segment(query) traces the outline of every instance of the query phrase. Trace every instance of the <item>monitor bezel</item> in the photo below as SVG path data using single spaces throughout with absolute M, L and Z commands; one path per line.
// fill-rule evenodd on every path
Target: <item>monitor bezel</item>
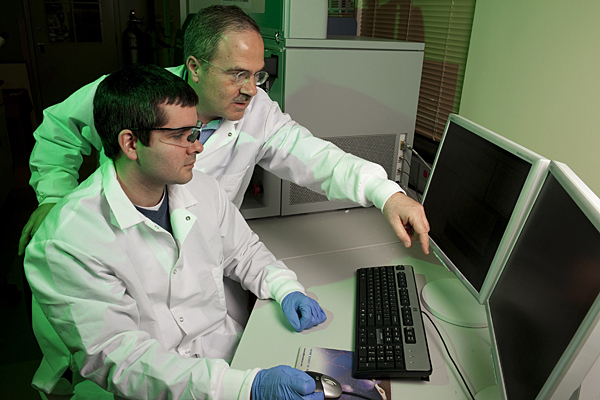
M 421 203 L 425 205 L 430 184 L 435 174 L 436 165 L 442 151 L 449 127 L 454 123 L 468 130 L 472 133 L 529 163 L 531 167 L 499 245 L 480 290 L 477 290 L 460 269 L 444 252 L 440 246 L 430 236 L 430 245 L 433 252 L 449 271 L 453 273 L 473 296 L 478 303 L 484 305 L 489 297 L 498 279 L 508 255 L 508 251 L 514 243 L 516 236 L 523 224 L 526 215 L 524 211 L 530 206 L 541 185 L 550 160 L 498 134 L 475 123 L 457 114 L 450 114 L 439 146 L 436 154 L 429 178 L 427 182 Z
M 579 387 L 600 355 L 600 293 L 599 293 L 570 342 L 538 394 L 535 400 L 561 400 L 570 398 Z M 553 160 L 544 174 L 544 182 L 548 175 L 552 174 L 578 206 L 598 231 L 600 231 L 600 200 L 567 165 Z M 504 384 L 504 376 L 497 346 L 494 324 L 490 310 L 489 298 L 485 305 L 489 331 L 492 345 L 492 360 L 501 399 L 506 400 L 507 396 Z M 527 216 L 531 212 L 542 186 L 536 192 L 534 201 L 527 207 Z M 515 246 L 516 240 L 510 247 L 509 255 Z M 522 221 L 524 226 L 526 221 Z

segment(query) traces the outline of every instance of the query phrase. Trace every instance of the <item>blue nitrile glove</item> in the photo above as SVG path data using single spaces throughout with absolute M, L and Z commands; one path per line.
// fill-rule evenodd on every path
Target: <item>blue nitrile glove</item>
M 299 332 L 319 324 L 326 320 L 326 316 L 324 312 L 317 302 L 311 298 L 300 292 L 296 291 L 285 296 L 281 304 L 285 316 L 296 331 Z
M 321 392 L 315 392 L 316 386 L 314 379 L 304 372 L 286 365 L 281 365 L 268 369 L 259 371 L 252 384 L 251 395 L 252 400 L 270 400 L 274 399 L 283 400 L 323 400 L 325 395 Z

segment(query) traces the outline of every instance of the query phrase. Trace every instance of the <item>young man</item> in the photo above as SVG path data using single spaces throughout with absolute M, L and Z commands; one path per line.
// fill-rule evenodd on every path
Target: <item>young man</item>
M 418 234 L 423 252 L 428 253 L 429 245 L 428 233 L 429 227 L 422 206 L 405 195 L 397 184 L 387 179 L 384 168 L 344 152 L 329 142 L 316 138 L 305 128 L 299 125 L 279 108 L 258 85 L 264 81 L 264 47 L 259 28 L 253 20 L 237 7 L 214 6 L 200 11 L 185 30 L 185 65 L 167 69 L 192 86 L 200 98 L 197 108 L 198 117 L 205 125 L 201 137 L 206 150 L 197 156 L 196 168 L 216 178 L 234 204 L 239 208 L 255 167 L 258 165 L 282 178 L 326 195 L 329 199 L 348 200 L 366 206 L 374 205 L 383 211 L 399 238 L 407 248 L 413 241 L 404 226 L 408 226 Z M 92 98 L 101 78 L 76 92 L 64 102 L 45 110 L 43 124 L 35 131 L 36 143 L 30 161 L 32 173 L 31 183 L 37 194 L 40 205 L 24 228 L 19 247 L 21 251 L 52 206 L 76 186 L 77 170 L 84 154 L 89 154 L 93 147 L 100 150 L 102 146 L 92 119 Z
M 45 357 L 32 384 L 45 393 L 68 395 L 71 389 L 60 377 L 67 368 L 72 368 L 75 383 L 84 381 L 95 399 L 119 397 L 156 399 L 189 398 L 254 399 L 286 398 L 319 400 L 323 394 L 314 394 L 314 381 L 303 372 L 284 366 L 263 370 L 235 371 L 228 366 L 243 330 L 227 313 L 223 287 L 223 276 L 233 279 L 262 299 L 272 298 L 278 301 L 294 329 L 300 331 L 325 321 L 325 315 L 317 303 L 306 296 L 295 274 L 273 256 L 249 228 L 241 215 L 214 178 L 193 169 L 197 155 L 203 151 L 196 113 L 197 95 L 184 81 L 164 69 L 154 66 L 134 65 L 111 74 L 98 85 L 94 100 L 95 124 L 108 160 L 88 179 L 53 208 L 27 248 L 24 266 L 34 295 L 34 329 Z

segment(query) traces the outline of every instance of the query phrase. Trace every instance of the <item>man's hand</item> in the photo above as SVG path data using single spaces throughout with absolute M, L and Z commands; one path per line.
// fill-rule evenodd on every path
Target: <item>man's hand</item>
M 405 194 L 399 192 L 391 196 L 385 203 L 382 211 L 395 231 L 397 235 L 407 248 L 411 246 L 412 242 L 411 236 L 413 232 L 418 234 L 422 249 L 425 254 L 429 254 L 429 238 L 428 234 L 430 227 L 421 204 L 413 200 Z
M 31 215 L 28 221 L 24 227 L 19 241 L 18 250 L 18 255 L 20 256 L 24 254 L 27 245 L 32 237 L 38 229 L 41 224 L 46 217 L 49 212 L 56 203 L 46 203 L 39 206 Z
M 273 399 L 288 400 L 323 400 L 324 396 L 323 392 L 315 392 L 316 386 L 314 379 L 304 372 L 300 370 L 284 365 L 280 365 L 269 369 L 259 371 L 252 384 L 251 395 L 251 400 L 269 400 Z
M 326 316 L 324 312 L 317 302 L 311 298 L 300 292 L 296 291 L 285 296 L 281 304 L 285 316 L 296 331 L 299 332 L 319 324 L 326 320 Z

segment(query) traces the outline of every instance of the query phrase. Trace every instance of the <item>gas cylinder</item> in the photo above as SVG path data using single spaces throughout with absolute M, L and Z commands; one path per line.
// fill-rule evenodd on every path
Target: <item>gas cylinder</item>
M 139 26 L 143 21 L 136 16 L 135 10 L 130 10 L 129 19 L 127 24 L 127 28 L 124 30 L 122 38 L 123 46 L 123 65 L 129 65 L 139 63 L 148 62 L 149 56 L 148 57 L 149 48 L 147 35 L 141 30 Z

